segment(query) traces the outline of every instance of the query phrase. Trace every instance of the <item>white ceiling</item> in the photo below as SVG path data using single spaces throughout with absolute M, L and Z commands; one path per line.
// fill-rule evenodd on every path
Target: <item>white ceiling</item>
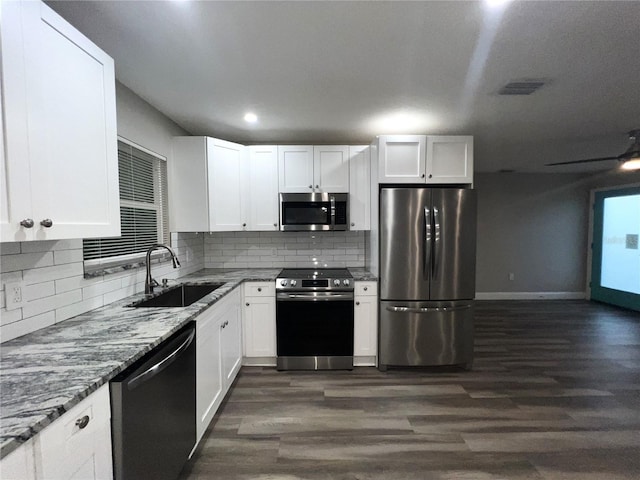
M 477 171 L 583 171 L 615 168 L 615 161 L 566 167 L 544 167 L 544 163 L 621 154 L 628 146 L 626 131 L 640 127 L 640 1 L 517 1 L 495 10 L 480 2 L 457 1 L 423 2 L 375 1 L 342 2 L 316 1 L 291 2 L 101 1 L 56 1 L 47 3 L 114 58 L 118 80 L 187 130 L 196 135 L 208 135 L 248 144 L 271 143 L 313 143 L 352 144 L 369 143 L 376 134 L 396 133 L 474 134 Z M 534 78 L 550 82 L 531 96 L 497 96 L 497 91 L 508 81 Z M 381 118 L 398 112 L 421 120 L 412 127 L 381 123 Z M 256 125 L 246 125 L 242 116 L 250 109 L 260 117 Z

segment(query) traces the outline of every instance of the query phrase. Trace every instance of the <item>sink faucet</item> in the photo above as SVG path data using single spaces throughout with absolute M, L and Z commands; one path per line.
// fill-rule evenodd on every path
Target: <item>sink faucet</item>
M 151 253 L 157 249 L 164 248 L 170 252 L 172 260 L 174 269 L 181 265 L 173 249 L 166 245 L 162 244 L 155 244 L 148 249 L 146 255 L 146 271 L 145 290 L 145 294 L 149 294 L 153 292 L 154 287 L 159 285 L 157 281 L 151 277 Z

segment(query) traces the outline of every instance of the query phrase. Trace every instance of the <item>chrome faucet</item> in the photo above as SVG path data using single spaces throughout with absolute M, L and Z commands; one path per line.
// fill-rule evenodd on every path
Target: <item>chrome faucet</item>
M 163 244 L 157 244 L 152 246 L 147 250 L 146 257 L 146 271 L 145 290 L 145 294 L 153 293 L 154 286 L 159 286 L 158 282 L 152 278 L 151 273 L 151 253 L 156 250 L 160 248 L 164 248 L 170 252 L 173 264 L 173 268 L 177 268 L 180 264 L 176 254 L 171 247 Z

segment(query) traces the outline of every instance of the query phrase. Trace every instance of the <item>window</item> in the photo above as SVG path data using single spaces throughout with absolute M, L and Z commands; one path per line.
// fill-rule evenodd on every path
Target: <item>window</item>
M 90 239 L 83 240 L 85 276 L 92 276 L 137 267 L 144 264 L 146 251 L 155 243 L 168 243 L 169 237 L 167 198 L 167 184 L 166 159 L 124 139 L 118 139 L 118 150 L 121 228 L 121 237 Z M 159 252 L 156 256 L 162 257 L 163 253 Z

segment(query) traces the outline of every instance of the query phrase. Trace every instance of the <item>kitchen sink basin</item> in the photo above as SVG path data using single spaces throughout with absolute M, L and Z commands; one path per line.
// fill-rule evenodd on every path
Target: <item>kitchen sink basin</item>
M 206 295 L 212 292 L 224 284 L 183 284 L 166 291 L 159 295 L 130 305 L 129 306 L 138 308 L 159 307 L 185 307 L 194 303 Z

